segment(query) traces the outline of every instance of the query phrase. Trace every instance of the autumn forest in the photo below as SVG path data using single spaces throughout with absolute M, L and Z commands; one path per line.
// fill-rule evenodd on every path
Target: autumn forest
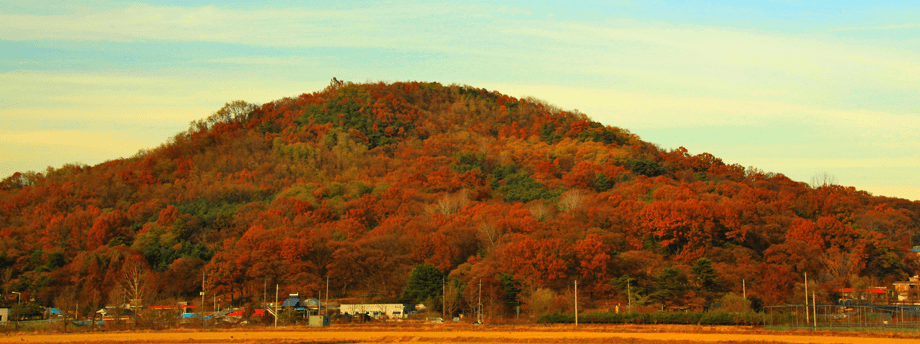
M 262 104 L 234 101 L 155 148 L 93 166 L 71 164 L 38 172 L 18 173 L 0 182 L 0 267 L 3 296 L 15 291 L 48 307 L 68 295 L 86 308 L 143 298 L 146 305 L 195 299 L 203 289 L 233 307 L 259 304 L 266 286 L 317 298 L 329 279 L 330 298 L 415 302 L 450 293 L 458 313 L 469 307 L 481 281 L 484 304 L 493 315 L 512 314 L 519 303 L 537 312 L 538 299 L 565 298 L 578 280 L 579 300 L 602 308 L 605 301 L 632 302 L 658 308 L 695 305 L 705 307 L 743 290 L 756 306 L 802 302 L 804 273 L 822 302 L 836 302 L 835 288 L 882 286 L 920 273 L 916 255 L 908 250 L 919 243 L 920 202 L 876 196 L 831 182 L 800 183 L 783 175 L 729 163 L 707 153 L 693 155 L 683 148 L 665 150 L 624 129 L 593 122 L 585 113 L 563 110 L 535 98 L 518 99 L 492 91 L 465 86 L 418 82 L 356 84 L 335 80 L 324 90 Z M 425 295 L 407 287 L 411 272 L 432 266 L 448 287 Z M 144 284 L 125 289 L 132 276 L 142 278 Z

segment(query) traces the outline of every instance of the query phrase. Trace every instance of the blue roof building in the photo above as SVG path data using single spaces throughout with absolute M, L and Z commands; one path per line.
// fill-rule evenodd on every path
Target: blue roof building
M 293 294 L 289 294 L 289 297 L 279 307 L 286 308 L 292 308 L 301 310 L 306 309 L 318 309 L 322 306 L 321 302 L 317 299 L 312 298 L 308 299 L 301 299 L 297 293 Z

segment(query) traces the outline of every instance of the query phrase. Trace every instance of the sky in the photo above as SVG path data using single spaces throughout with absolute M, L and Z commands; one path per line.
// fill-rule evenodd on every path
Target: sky
M 0 179 L 20 171 L 40 171 L 70 163 L 97 164 L 158 146 L 188 127 L 192 120 L 204 118 L 234 100 L 262 103 L 323 89 L 333 77 L 348 81 L 428 81 L 475 86 L 518 97 L 532 96 L 567 110 L 578 110 L 604 124 L 623 128 L 667 150 L 684 146 L 691 154 L 710 153 L 728 162 L 781 174 L 805 183 L 826 172 L 840 184 L 881 195 L 920 201 L 920 5 L 915 1 L 380 1 L 369 2 L 305 1 L 258 2 L 250 1 L 0 1 Z

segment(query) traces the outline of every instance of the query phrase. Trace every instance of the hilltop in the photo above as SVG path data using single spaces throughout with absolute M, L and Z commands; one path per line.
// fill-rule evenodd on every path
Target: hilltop
M 475 87 L 417 82 L 352 84 L 335 80 L 324 90 L 259 105 L 237 100 L 156 148 L 94 166 L 69 165 L 39 173 L 18 173 L 0 183 L 0 264 L 4 293 L 23 291 L 45 306 L 71 299 L 88 308 L 110 301 L 143 297 L 150 304 L 164 300 L 194 299 L 203 288 L 236 306 L 260 302 L 264 286 L 278 283 L 283 291 L 316 297 L 329 276 L 332 297 L 417 301 L 440 294 L 442 289 L 419 293 L 406 286 L 410 275 L 445 276 L 455 310 L 470 308 L 481 279 L 485 306 L 495 315 L 510 311 L 520 302 L 537 312 L 542 300 L 564 299 L 575 279 L 586 300 L 625 300 L 627 280 L 635 302 L 664 306 L 702 305 L 741 291 L 744 279 L 748 296 L 759 304 L 782 304 L 803 299 L 801 274 L 806 273 L 827 302 L 834 302 L 833 288 L 884 285 L 918 273 L 917 257 L 908 250 L 919 242 L 920 203 L 877 196 L 834 184 L 810 185 L 773 173 L 726 163 L 711 154 L 690 155 L 686 149 L 663 150 L 622 128 L 602 125 L 582 113 L 562 110 L 536 99 L 520 99 Z M 142 277 L 142 284 L 127 289 L 126 275 Z

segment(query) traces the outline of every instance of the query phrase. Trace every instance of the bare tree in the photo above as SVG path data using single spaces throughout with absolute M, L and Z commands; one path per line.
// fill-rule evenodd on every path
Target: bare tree
M 148 272 L 145 265 L 138 261 L 130 261 L 125 263 L 123 270 L 123 280 L 121 284 L 121 287 L 126 298 L 132 308 L 142 306 L 143 300 L 147 292 L 147 280 Z
M 822 187 L 826 187 L 836 185 L 838 185 L 838 182 L 835 176 L 832 175 L 827 172 L 818 173 L 813 176 L 810 184 L 812 188 L 817 189 Z
M 490 249 L 495 245 L 502 233 L 500 228 L 491 223 L 482 222 L 478 228 L 479 238 L 484 246 Z
M 538 220 L 542 220 L 546 219 L 550 217 L 550 210 L 542 200 L 539 200 L 528 203 L 527 207 L 533 217 Z
M 71 286 L 66 286 L 68 287 L 63 288 L 59 294 L 55 297 L 54 302 L 55 306 L 60 310 L 63 316 L 63 329 L 66 333 L 67 329 L 68 317 L 68 311 L 75 310 L 77 303 L 77 292 L 75 287 Z M 73 316 L 76 317 L 76 312 Z
M 226 103 L 225 106 L 216 112 L 207 119 L 210 126 L 220 123 L 242 122 L 248 120 L 251 113 L 256 110 L 257 106 L 254 104 L 250 104 L 242 100 L 238 100 L 230 103 Z
M 468 200 L 464 194 L 445 194 L 436 201 L 431 212 L 435 212 L 447 216 L 454 214 L 468 204 Z
M 564 192 L 559 198 L 559 207 L 562 212 L 567 212 L 578 207 L 582 203 L 583 199 L 587 196 L 587 192 L 583 190 L 575 189 Z
M 458 282 L 454 281 L 450 281 L 444 288 L 443 293 L 444 293 L 443 297 L 444 303 L 443 307 L 444 319 L 446 321 L 450 318 L 452 318 L 453 313 L 459 308 L 461 300 L 462 294 L 462 289 Z
M 822 252 L 818 260 L 824 268 L 822 277 L 825 281 L 834 283 L 838 285 L 845 283 L 850 277 L 858 274 L 859 270 L 859 257 L 857 253 L 847 252 L 837 248 L 832 248 Z
M 95 331 L 96 319 L 100 305 L 101 299 L 101 295 L 99 289 L 92 289 L 89 293 L 88 299 L 89 303 L 88 307 L 91 313 L 91 319 L 90 321 L 92 330 Z
M 469 314 L 476 314 L 481 312 L 483 318 L 478 320 L 488 319 L 497 314 L 499 309 L 503 306 L 499 299 L 498 291 L 494 284 L 486 283 L 482 281 L 467 285 L 464 291 L 461 295 L 461 299 L 469 311 Z
M 257 105 L 248 103 L 242 100 L 239 100 L 224 104 L 226 105 L 207 118 L 190 121 L 189 133 L 201 132 L 209 129 L 220 123 L 225 123 L 244 122 L 250 120 L 254 111 L 258 109 Z
M 114 307 L 105 307 L 106 311 L 106 315 L 111 316 L 114 320 L 113 324 L 119 324 L 124 313 L 124 309 L 123 307 L 126 301 L 125 290 L 124 288 L 116 287 L 110 290 L 108 297 L 108 305 L 112 305 Z
M 147 281 L 149 272 L 145 264 L 138 260 L 128 260 L 122 268 L 123 279 L 120 285 L 121 292 L 123 296 L 127 301 L 132 310 L 135 326 L 137 326 L 139 310 L 143 308 L 143 301 L 148 295 L 148 288 Z

